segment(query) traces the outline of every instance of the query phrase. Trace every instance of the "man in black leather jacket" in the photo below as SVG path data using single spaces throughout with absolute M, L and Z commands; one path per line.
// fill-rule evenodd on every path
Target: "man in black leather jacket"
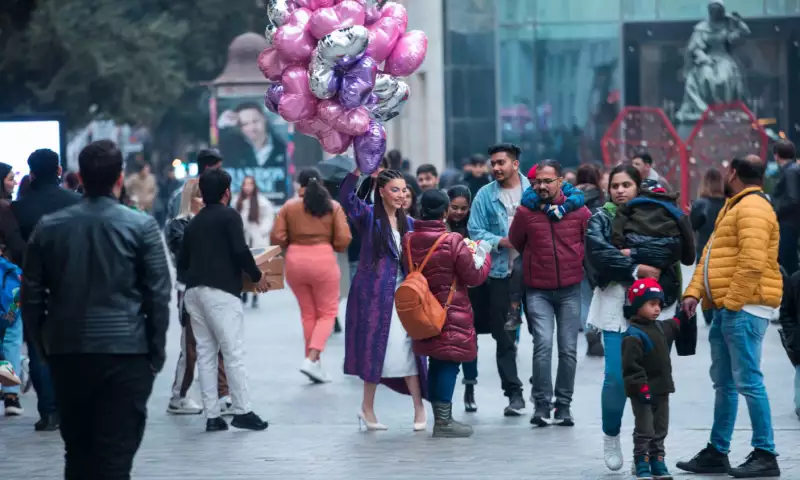
M 36 349 L 50 362 L 61 421 L 61 431 L 66 447 L 65 478 L 129 478 L 133 459 L 142 439 L 146 420 L 146 406 L 156 375 L 164 365 L 171 285 L 165 248 L 155 219 L 121 205 L 117 199 L 123 184 L 121 153 L 111 141 L 98 141 L 87 146 L 79 155 L 80 172 L 87 195 L 80 203 L 43 217 L 31 235 L 24 267 L 22 302 L 24 325 Z
M 787 272 L 790 277 L 800 269 L 800 259 L 798 251 L 800 239 L 800 216 L 797 211 L 800 207 L 800 163 L 796 159 L 795 145 L 787 139 L 779 142 L 774 146 L 773 153 L 777 162 L 781 169 L 779 179 L 772 195 L 773 199 L 773 206 L 777 214 L 780 231 L 779 256 L 779 263 Z
M 38 149 L 29 156 L 28 163 L 32 180 L 29 191 L 10 205 L 17 220 L 22 239 L 26 244 L 34 228 L 42 217 L 78 203 L 82 196 L 59 186 L 59 178 L 62 174 L 58 154 L 49 149 Z M 36 431 L 54 431 L 58 429 L 60 420 L 57 411 L 55 395 L 50 370 L 35 348 L 31 348 L 32 344 L 27 329 L 25 335 L 29 346 L 30 376 L 37 395 L 37 407 L 40 419 L 35 425 Z

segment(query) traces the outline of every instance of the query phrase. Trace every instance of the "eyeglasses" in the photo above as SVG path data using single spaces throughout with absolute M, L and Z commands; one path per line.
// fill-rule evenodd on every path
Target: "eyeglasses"
M 561 179 L 561 177 L 556 177 L 558 178 L 544 179 L 540 180 L 536 179 L 531 181 L 531 184 L 534 186 L 546 185 L 550 185 L 557 181 Z

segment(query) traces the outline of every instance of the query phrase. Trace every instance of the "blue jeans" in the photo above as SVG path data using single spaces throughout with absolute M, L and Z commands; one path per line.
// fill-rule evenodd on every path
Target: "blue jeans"
M 794 396 L 795 408 L 800 411 L 800 365 L 795 367 L 796 371 L 794 383 Z
M 554 393 L 557 405 L 569 406 L 572 400 L 577 364 L 577 347 L 580 324 L 580 303 L 581 289 L 579 284 L 568 287 L 552 290 L 529 289 L 527 297 L 529 312 L 532 318 L 534 350 L 532 376 L 532 395 L 537 407 L 545 405 L 550 406 Z M 555 388 L 553 388 L 552 371 L 552 359 L 554 331 L 557 331 L 558 361 Z
M 4 322 L 0 322 L 0 343 L 4 342 L 5 333 L 7 328 L 7 324 Z M 0 350 L 0 360 L 5 360 L 5 357 L 3 353 L 3 349 L 1 347 Z
M 710 374 L 715 391 L 714 420 L 709 442 L 720 452 L 728 454 L 737 414 L 739 394 L 743 395 L 746 400 L 753 432 L 751 445 L 755 448 L 776 454 L 773 436 L 770 407 L 760 367 L 763 340 L 770 321 L 742 311 L 735 312 L 724 309 L 714 309 L 713 321 L 709 333 L 709 339 L 712 359 Z
M 29 344 L 28 353 L 29 361 L 30 377 L 37 395 L 38 404 L 37 409 L 41 416 L 57 413 L 55 393 L 49 367 L 44 362 L 36 348 Z
M 593 289 L 590 284 L 588 280 L 584 278 L 581 283 L 581 325 L 583 329 L 586 329 L 589 314 L 589 310 L 593 296 Z
M 478 358 L 477 356 L 473 361 L 469 362 L 462 363 L 463 377 L 462 383 L 465 385 L 476 385 L 478 376 Z
M 603 331 L 605 359 L 605 367 L 604 378 L 601 396 L 602 426 L 603 432 L 609 436 L 619 436 L 622 420 L 627 399 L 624 388 L 622 362 L 622 342 L 623 336 L 622 332 Z
M 14 322 L 6 326 L 5 336 L 2 342 L 3 357 L 11 363 L 12 367 L 19 376 L 21 369 L 21 349 L 23 341 L 23 327 L 21 319 L 19 316 Z M 19 395 L 20 391 L 20 386 L 15 386 L 11 387 L 2 387 L 3 394 L 10 394 Z M 0 319 L 0 322 L 8 322 L 4 319 Z
M 453 395 L 459 370 L 460 363 L 434 359 L 429 357 L 428 376 L 428 384 L 429 398 L 431 402 L 452 403 Z

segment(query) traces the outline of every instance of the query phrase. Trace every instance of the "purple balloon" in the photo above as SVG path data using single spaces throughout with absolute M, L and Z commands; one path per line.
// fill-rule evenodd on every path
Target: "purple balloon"
M 378 167 L 386 151 L 386 132 L 381 122 L 375 120 L 371 120 L 367 132 L 354 138 L 354 148 L 356 163 L 361 172 L 368 175 L 374 172 Z
M 374 87 L 377 74 L 378 66 L 376 62 L 370 57 L 365 56 L 355 64 L 343 75 L 339 97 L 341 105 L 348 109 L 357 108 L 366 102 Z
M 283 96 L 284 92 L 284 86 L 279 82 L 272 84 L 268 89 L 265 98 L 265 105 L 269 111 L 274 113 L 278 113 L 278 106 L 280 101 Z

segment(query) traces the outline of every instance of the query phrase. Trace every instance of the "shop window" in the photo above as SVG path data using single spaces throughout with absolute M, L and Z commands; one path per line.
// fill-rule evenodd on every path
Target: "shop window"
M 766 14 L 771 16 L 792 15 L 800 15 L 800 0 L 765 0 Z
M 534 21 L 536 10 L 536 2 L 532 0 L 496 0 L 496 12 L 499 24 L 516 24 L 530 22 Z
M 523 163 L 525 168 L 544 158 L 555 158 L 567 166 L 575 166 L 581 162 L 600 161 L 600 139 L 617 114 L 620 100 L 619 89 L 620 68 L 619 59 L 620 44 L 618 23 L 592 23 L 576 25 L 538 25 L 532 33 L 527 29 L 509 29 L 500 31 L 500 86 L 501 98 L 499 118 L 503 140 L 518 143 L 524 150 Z
M 708 2 L 693 0 L 670 0 L 658 2 L 659 7 L 658 18 L 661 20 L 689 20 L 705 18 L 707 15 Z M 728 12 L 737 12 L 744 17 L 751 16 L 762 16 L 764 12 L 764 3 L 760 0 L 725 0 L 725 7 Z
M 626 21 L 640 21 L 655 20 L 657 16 L 656 0 L 621 0 L 622 15 L 622 19 Z
M 620 16 L 620 0 L 562 0 L 558 1 L 550 0 L 536 0 L 536 20 L 538 23 L 555 22 L 588 22 L 611 21 L 619 20 Z M 525 3 L 525 0 L 521 0 L 521 3 Z

